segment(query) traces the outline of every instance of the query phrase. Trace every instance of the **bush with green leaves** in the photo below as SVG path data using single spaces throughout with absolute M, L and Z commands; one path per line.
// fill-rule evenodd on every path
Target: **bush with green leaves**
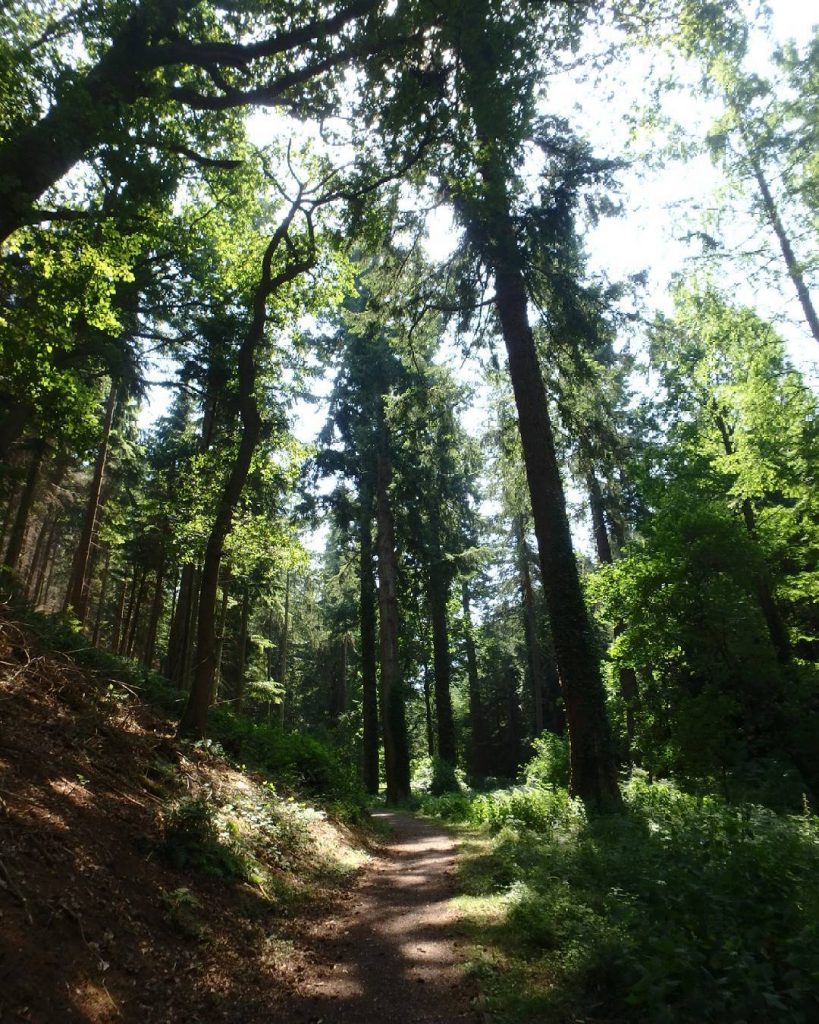
M 457 793 L 465 790 L 466 786 L 463 770 L 454 766 L 436 755 L 418 759 L 413 766 L 412 781 L 412 792 L 419 794 L 431 794 L 435 796 L 447 793 Z
M 569 779 L 569 749 L 567 737 L 545 732 L 531 741 L 534 755 L 524 768 L 523 777 L 529 786 L 539 786 L 568 787 Z
M 230 880 L 247 880 L 253 875 L 253 863 L 248 853 L 242 849 L 235 835 L 223 836 L 217 823 L 214 808 L 205 795 L 182 799 L 169 809 L 165 818 L 163 839 L 159 847 L 160 852 L 176 870 L 197 870 L 203 873 Z
M 625 813 L 591 817 L 563 791 L 532 787 L 475 795 L 456 804 L 454 819 L 483 824 L 492 838 L 464 861 L 461 878 L 468 921 L 472 896 L 477 900 L 473 927 L 478 944 L 501 949 L 504 972 L 485 970 L 490 1007 L 500 1021 L 585 1020 L 687 1024 L 732 1021 L 762 1024 L 776 1021 L 806 1024 L 819 1018 L 819 820 L 811 814 L 785 815 L 751 803 L 732 805 L 716 796 L 686 794 L 668 783 L 650 783 L 638 772 L 625 788 Z M 496 909 L 486 916 L 487 901 Z

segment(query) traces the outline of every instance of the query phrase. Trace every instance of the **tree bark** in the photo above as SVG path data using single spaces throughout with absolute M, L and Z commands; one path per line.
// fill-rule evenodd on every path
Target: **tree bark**
M 41 466 L 45 450 L 44 442 L 36 441 L 32 448 L 31 456 L 24 486 L 20 496 L 5 555 L 5 565 L 12 570 L 16 570 L 24 544 L 31 510 L 33 503 Z
M 166 560 L 166 549 L 162 543 L 159 558 L 154 585 L 154 590 L 146 637 L 142 657 L 142 664 L 145 669 L 150 671 L 153 666 L 158 628 L 164 601 L 164 583 Z
M 294 257 L 280 274 L 272 276 L 272 261 L 280 245 L 286 243 L 292 253 L 288 231 L 299 206 L 295 202 L 270 240 L 263 259 L 261 279 L 254 293 L 252 322 L 237 354 L 241 431 L 238 449 L 218 502 L 204 557 L 197 624 L 197 648 L 196 665 L 189 699 L 179 725 L 179 733 L 201 737 L 205 735 L 216 665 L 216 640 L 215 619 L 219 572 L 224 544 L 232 525 L 234 513 L 250 471 L 252 459 L 262 433 L 262 421 L 255 395 L 257 374 L 256 353 L 264 337 L 268 299 L 278 289 L 315 266 L 316 255 L 312 248 L 305 258 Z
M 388 436 L 386 424 L 382 422 L 380 426 L 380 448 L 377 459 L 376 486 L 376 509 L 378 569 L 378 595 L 380 638 L 380 700 L 387 797 L 388 803 L 395 804 L 408 800 L 410 794 L 410 765 L 403 690 L 399 659 L 399 609 L 397 597 L 397 569 L 393 520 L 389 497 L 392 470 L 388 452 Z
M 379 787 L 379 723 L 376 662 L 376 596 L 373 571 L 372 514 L 372 493 L 368 484 L 362 483 L 360 499 L 361 504 L 360 539 L 360 618 L 363 738 L 363 781 L 366 792 L 377 795 Z
M 450 677 L 451 663 L 447 616 L 447 606 L 449 582 L 439 564 L 433 564 L 429 570 L 428 595 L 433 642 L 433 656 L 438 754 L 441 760 L 453 766 L 457 764 L 457 749 L 450 688 Z
M 100 586 L 100 590 L 91 642 L 94 647 L 98 647 L 100 634 L 102 619 L 107 591 L 109 577 L 111 553 L 110 548 L 106 548 L 105 558 Z
M 245 680 L 248 639 L 248 626 L 250 610 L 250 593 L 249 586 L 246 581 L 243 586 L 239 637 L 237 649 L 237 672 L 235 704 L 237 711 L 241 711 L 244 705 L 245 691 Z
M 486 755 L 486 731 L 484 711 L 481 694 L 471 615 L 469 586 L 467 581 L 463 579 L 461 591 L 467 664 L 469 708 L 472 742 L 472 774 L 480 779 L 487 774 Z
M 98 451 L 89 495 L 78 545 L 74 556 L 65 607 L 72 610 L 79 622 L 83 624 L 87 612 L 89 583 L 88 577 L 89 559 L 92 540 L 99 512 L 100 497 L 108 454 L 110 437 L 117 398 L 117 385 L 112 382 L 105 408 L 102 437 Z
M 562 482 L 556 458 L 553 432 L 534 338 L 528 318 L 526 289 L 505 182 L 495 160 L 489 158 L 482 168 L 492 198 L 484 199 L 486 223 L 477 227 L 488 239 L 487 246 L 495 274 L 495 303 L 507 351 L 541 567 L 541 574 L 563 693 L 570 737 L 571 793 L 598 808 L 617 808 L 621 802 L 606 710 L 604 690 L 574 556 Z
M 793 283 L 808 326 L 815 341 L 819 342 L 819 317 L 797 260 L 789 237 L 781 218 L 761 165 L 754 155 L 747 136 L 743 133 L 750 164 L 759 189 L 765 214 L 778 240 L 787 271 Z

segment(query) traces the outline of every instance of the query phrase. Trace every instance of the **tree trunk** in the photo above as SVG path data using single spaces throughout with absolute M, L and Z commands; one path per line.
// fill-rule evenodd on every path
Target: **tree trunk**
M 618 807 L 621 801 L 606 710 L 604 690 L 590 625 L 579 580 L 545 390 L 527 309 L 527 294 L 505 185 L 495 161 L 489 161 L 483 168 L 493 198 L 485 200 L 489 246 L 495 274 L 495 302 L 507 351 L 540 560 L 542 579 L 567 715 L 570 743 L 571 793 L 599 808 Z
M 110 649 L 113 653 L 117 653 L 120 645 L 120 638 L 122 633 L 123 621 L 127 589 L 127 581 L 124 577 L 120 584 L 120 588 L 115 613 Z
M 526 289 L 521 271 L 498 257 L 496 264 L 496 302 L 508 355 L 541 565 L 541 572 L 568 720 L 571 755 L 571 792 L 591 804 L 603 807 L 620 805 L 614 757 L 606 715 L 604 691 L 574 557 L 562 483 L 556 459 L 552 428 L 532 331 L 528 321 Z M 507 210 L 502 224 L 509 244 L 515 245 Z
M 593 472 L 588 472 L 587 477 L 587 484 L 589 492 L 589 500 L 594 538 L 599 562 L 603 564 L 613 564 L 613 555 L 605 519 L 604 506 L 601 489 L 597 478 Z
M 250 595 L 248 583 L 245 582 L 242 594 L 240 628 L 237 649 L 237 672 L 235 705 L 238 712 L 243 709 L 245 693 L 245 678 L 247 657 L 248 635 L 248 626 L 250 610 Z
M 431 759 L 435 756 L 435 733 L 432 708 L 430 679 L 429 678 L 429 668 L 425 658 L 422 668 L 422 674 L 425 716 L 426 737 L 428 754 Z
M 763 208 L 770 224 L 777 237 L 788 274 L 792 280 L 808 326 L 815 340 L 819 343 L 819 318 L 786 230 L 760 164 L 753 154 L 749 141 L 743 131 L 750 164 L 762 198 Z
M 46 546 L 46 541 L 53 524 L 53 515 L 47 510 L 37 533 L 37 537 L 31 559 L 29 563 L 26 575 L 26 591 L 30 599 L 33 593 Z
M 38 440 L 32 448 L 31 457 L 25 483 L 19 501 L 4 559 L 6 567 L 14 571 L 17 567 L 24 544 L 31 510 L 38 481 L 39 473 L 45 450 L 45 445 Z
M 479 778 L 486 776 L 486 728 L 479 679 L 471 616 L 469 587 L 468 582 L 464 579 L 461 590 L 467 665 L 469 709 L 472 740 L 472 774 Z
M 26 399 L 18 399 L 10 395 L 3 395 L 3 404 L 10 403 L 0 423 L 0 464 L 8 464 L 9 453 L 13 445 L 22 435 L 35 410 L 33 405 Z
M 98 451 L 89 495 L 79 541 L 74 557 L 65 604 L 66 609 L 73 609 L 74 614 L 82 625 L 87 612 L 89 582 L 88 577 L 89 560 L 92 539 L 97 521 L 101 493 L 117 396 L 117 385 L 112 382 L 105 409 L 102 437 Z
M 52 551 L 49 564 L 42 595 L 42 607 L 47 610 L 49 606 L 49 600 L 58 563 L 58 559 L 60 543 L 63 537 L 65 523 L 58 523 L 55 537 L 52 546 Z
M 175 605 L 172 612 L 167 651 L 167 664 L 166 673 L 169 680 L 179 689 L 183 688 L 185 655 L 187 648 L 186 640 L 189 634 L 190 616 L 193 600 L 193 589 L 195 569 L 193 563 L 186 563 L 182 568 Z
M 17 506 L 19 493 L 21 489 L 19 481 L 13 480 L 10 485 L 8 497 L 5 507 L 2 524 L 0 527 L 0 551 L 4 551 L 7 545 L 7 533 L 14 517 L 14 513 Z M 0 455 L 0 464 L 7 464 L 7 460 Z
M 361 492 L 360 553 L 360 617 L 363 737 L 363 781 L 366 792 L 377 795 L 379 787 L 379 724 L 376 663 L 376 598 L 373 569 L 372 516 L 372 495 L 370 487 L 362 483 Z
M 299 206 L 294 204 L 275 232 L 264 254 L 261 279 L 253 298 L 253 319 L 237 355 L 241 431 L 238 449 L 227 480 L 218 501 L 214 521 L 206 547 L 199 598 L 196 668 L 188 702 L 179 725 L 180 733 L 204 738 L 216 667 L 216 640 L 215 619 L 219 572 L 225 540 L 231 529 L 234 513 L 249 473 L 253 455 L 262 433 L 262 421 L 255 395 L 257 372 L 255 359 L 257 350 L 263 340 L 267 318 L 267 304 L 270 294 L 315 266 L 315 256 L 312 252 L 304 259 L 295 258 L 275 277 L 271 275 L 272 260 L 282 242 L 290 243 L 288 231 Z
M 388 437 L 386 424 L 382 422 L 380 428 L 380 449 L 377 460 L 376 487 L 376 507 L 378 570 L 378 596 L 380 635 L 380 699 L 387 796 L 387 801 L 392 804 L 400 803 L 410 797 L 410 765 L 403 690 L 399 660 L 399 610 L 396 585 L 397 575 L 393 521 L 389 498 L 392 470 L 388 454 Z
M 440 759 L 454 767 L 457 762 L 457 750 L 450 689 L 450 674 L 451 664 L 447 617 L 447 606 L 449 582 L 445 577 L 440 564 L 436 563 L 430 567 L 429 574 L 428 595 L 433 641 L 433 655 L 438 752 Z
M 213 690 L 211 700 L 211 704 L 216 702 L 221 679 L 221 669 L 223 656 L 231 578 L 230 569 L 222 573 L 222 596 L 219 620 L 215 669 Z M 269 671 L 269 650 L 268 652 L 268 669 Z M 268 679 L 270 678 L 268 671 Z
M 192 687 L 194 667 L 194 659 L 197 651 L 196 642 L 196 627 L 198 616 L 202 570 L 199 565 L 194 565 L 191 580 L 190 602 L 188 608 L 188 614 L 185 626 L 184 645 L 182 653 L 181 680 L 181 688 L 189 692 Z
M 138 566 L 134 566 L 134 571 L 130 587 L 130 592 L 120 634 L 119 642 L 116 653 L 124 656 L 127 651 L 131 623 L 138 593 L 144 573 Z
M 282 628 L 280 640 L 280 649 L 279 678 L 282 692 L 279 707 L 279 724 L 284 728 L 285 720 L 285 704 L 287 693 L 289 647 L 290 637 L 290 588 L 291 574 L 289 568 L 286 573 L 285 586 L 285 598 Z
M 126 648 L 126 657 L 133 658 L 137 641 L 139 623 L 144 602 L 144 598 L 148 577 L 148 573 L 146 569 L 142 574 L 138 590 Z
M 535 736 L 539 736 L 544 730 L 544 683 L 543 662 L 529 561 L 529 553 L 526 541 L 522 517 L 517 517 L 515 523 L 515 533 L 523 608 L 524 626 L 531 693 L 534 709 Z
M 164 601 L 164 582 L 166 559 L 166 551 L 163 543 L 161 547 L 154 585 L 154 591 L 145 643 L 143 651 L 142 664 L 145 669 L 150 671 L 153 666 L 156 644 L 156 639 Z
M 100 634 L 102 619 L 107 591 L 109 576 L 111 554 L 110 547 L 106 551 L 102 577 L 100 584 L 100 589 L 95 620 L 91 642 L 94 647 L 98 647 Z
M 60 528 L 60 508 L 53 513 L 52 523 L 43 555 L 32 599 L 33 606 L 37 608 L 44 593 L 44 585 L 50 568 L 53 564 L 55 556 L 55 550 Z

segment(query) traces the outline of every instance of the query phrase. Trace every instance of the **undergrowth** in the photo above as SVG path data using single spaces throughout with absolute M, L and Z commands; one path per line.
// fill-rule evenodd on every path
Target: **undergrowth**
M 239 767 L 264 774 L 283 787 L 289 786 L 320 800 L 335 816 L 355 825 L 367 820 L 367 801 L 354 764 L 344 758 L 328 744 L 308 735 L 286 732 L 279 727 L 259 722 L 222 704 L 211 709 L 208 720 L 208 738 L 203 745 L 214 753 L 226 757 Z M 95 674 L 105 686 L 109 699 L 138 697 L 172 719 L 180 718 L 188 694 L 175 688 L 163 676 L 140 667 L 137 663 L 94 647 L 71 620 L 62 616 L 49 616 L 16 606 L 14 611 L 44 645 L 68 655 L 81 667 Z
M 716 796 L 686 794 L 668 783 L 651 782 L 637 773 L 625 787 L 625 813 L 592 818 L 560 786 L 526 785 L 486 794 L 452 793 L 423 799 L 425 812 L 470 825 L 460 876 L 462 908 L 476 946 L 486 949 L 476 965 L 498 1024 L 527 1021 L 686 1022 L 809 1023 L 819 1020 L 819 823 L 813 814 L 785 815 L 751 803 L 732 805 Z

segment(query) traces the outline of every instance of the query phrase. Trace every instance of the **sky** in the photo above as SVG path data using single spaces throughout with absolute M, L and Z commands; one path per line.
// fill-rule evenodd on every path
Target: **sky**
M 602 222 L 585 236 L 591 271 L 614 281 L 645 271 L 648 280 L 642 296 L 644 309 L 670 311 L 669 284 L 674 274 L 692 268 L 697 249 L 683 239 L 686 233 L 701 226 L 693 207 L 709 203 L 721 185 L 720 173 L 704 155 L 684 164 L 675 162 L 662 167 L 634 167 L 621 172 L 623 215 Z M 600 155 L 619 156 L 628 150 L 630 118 L 641 104 L 647 88 L 647 61 L 633 53 L 625 67 L 617 69 L 617 80 L 611 80 L 602 103 L 600 86 L 572 79 L 551 88 L 547 99 L 549 112 L 564 115 L 586 136 Z M 819 380 L 819 360 L 815 342 L 799 324 L 799 309 L 788 281 L 781 290 L 750 284 L 740 271 L 726 265 L 724 281 L 737 301 L 754 305 L 764 315 L 778 320 L 792 359 L 815 385 Z M 801 45 L 809 38 L 819 13 L 808 0 L 771 0 L 772 37 L 778 44 L 792 38 Z M 683 93 L 667 100 L 667 112 L 690 133 L 701 136 L 717 110 Z M 444 259 L 458 246 L 458 235 L 450 211 L 444 206 L 429 215 L 427 250 L 434 260 Z M 312 444 L 327 415 L 326 401 L 300 402 L 294 410 L 293 430 L 300 441 Z M 280 135 L 286 123 L 276 114 L 259 110 L 251 118 L 251 140 L 261 145 Z M 152 387 L 139 419 L 145 427 L 165 412 L 171 396 L 168 389 Z M 450 348 L 448 357 L 459 375 L 474 384 L 480 377 L 480 367 Z M 465 414 L 464 425 L 472 433 L 477 433 L 487 421 L 484 400 L 479 388 L 474 409 Z M 752 42 L 749 68 L 764 73 L 770 42 L 760 35 Z M 741 219 L 729 227 L 729 241 L 740 246 L 751 230 Z M 587 526 L 577 523 L 574 536 L 581 549 L 590 549 Z M 169 379 L 168 365 L 152 368 L 151 379 Z M 311 550 L 320 548 L 324 536 L 322 531 L 307 540 Z M 320 398 L 328 393 L 329 380 L 316 381 L 316 394 Z

